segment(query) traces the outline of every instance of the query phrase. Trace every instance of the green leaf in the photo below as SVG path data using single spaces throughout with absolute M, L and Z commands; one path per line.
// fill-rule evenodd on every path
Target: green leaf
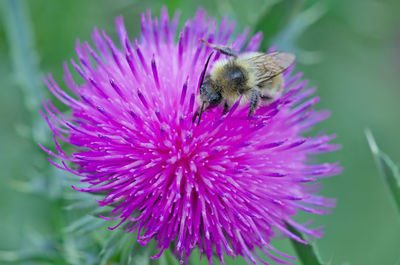
M 113 233 L 107 240 L 103 246 L 103 247 L 99 255 L 101 258 L 100 265 L 106 265 L 111 258 L 113 256 L 117 253 L 119 245 L 124 235 L 122 230 L 118 228 L 118 230 L 113 231 Z
M 308 243 L 308 245 L 306 245 L 297 241 L 293 239 L 290 239 L 291 242 L 297 254 L 303 265 L 323 265 L 323 262 L 321 262 L 321 259 L 319 254 L 316 248 L 312 243 Z M 304 240 L 304 238 L 301 232 L 300 232 L 292 226 L 288 224 L 286 224 L 288 228 L 288 230 L 297 236 Z
M 164 250 L 163 256 L 164 254 L 166 258 L 166 260 L 168 265 L 179 265 L 179 263 L 175 256 L 174 257 L 173 252 L 171 248 Z
M 97 203 L 93 200 L 88 198 L 87 200 L 81 200 L 70 204 L 64 207 L 64 209 L 69 211 L 74 210 L 93 208 L 97 206 Z
M 264 35 L 263 46 L 272 45 L 271 40 L 276 37 L 279 32 L 282 31 L 295 16 L 299 12 L 304 0 L 291 0 L 289 1 L 279 1 L 273 5 L 266 8 L 265 12 L 261 15 L 253 28 L 257 31 L 262 31 Z
M 310 64 L 315 63 L 321 60 L 322 54 L 317 51 L 308 51 L 304 50 L 296 45 L 297 40 L 301 37 L 308 28 L 317 21 L 325 14 L 328 9 L 326 2 L 321 2 L 321 1 L 313 4 L 309 7 L 297 14 L 288 24 L 284 29 L 279 32 L 277 36 L 273 39 L 271 44 L 275 44 L 279 50 L 289 51 L 296 54 L 298 60 L 305 64 Z
M 275 44 L 278 50 L 289 51 L 295 54 L 297 58 L 297 60 L 304 64 L 311 64 L 319 62 L 323 56 L 322 52 L 305 50 L 297 46 L 297 41 L 311 25 L 318 21 L 327 11 L 330 5 L 326 2 L 320 1 L 309 1 L 295 0 L 293 1 L 285 1 L 279 2 L 268 9 L 268 7 L 256 24 L 255 29 L 264 33 L 264 39 L 262 44 L 262 48 L 268 48 Z
M 0 261 L 5 262 L 16 262 L 20 263 L 31 262 L 36 262 L 40 264 L 67 264 L 61 260 L 58 256 L 54 255 L 54 253 L 35 251 L 22 250 L 20 251 L 0 251 Z
M 377 145 L 373 136 L 370 130 L 366 130 L 365 133 L 372 153 L 381 175 L 385 181 L 392 195 L 398 209 L 400 212 L 400 176 L 399 167 L 391 160 L 389 156 L 382 152 Z
M 67 234 L 69 235 L 64 235 L 62 247 L 63 252 L 63 256 L 68 263 L 74 265 L 82 264 L 81 257 L 81 255 L 78 249 L 78 247 L 72 234 Z
M 98 228 L 104 226 L 104 220 L 101 219 L 97 217 L 90 215 L 85 215 L 74 222 L 65 228 L 65 233 L 73 233 L 78 234 L 87 233 L 97 229 Z

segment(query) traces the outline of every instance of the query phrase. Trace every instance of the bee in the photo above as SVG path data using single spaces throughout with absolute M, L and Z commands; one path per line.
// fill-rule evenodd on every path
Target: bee
M 200 92 L 198 98 L 201 107 L 194 116 L 193 121 L 199 116 L 198 123 L 199 124 L 203 111 L 219 106 L 223 104 L 223 114 L 226 114 L 232 105 L 242 97 L 240 104 L 250 102 L 248 116 L 253 115 L 256 109 L 259 104 L 267 105 L 271 103 L 280 96 L 283 88 L 283 79 L 282 72 L 286 70 L 295 61 L 295 56 L 291 53 L 277 51 L 269 53 L 253 52 L 237 53 L 229 47 L 211 44 L 204 40 L 200 41 L 218 52 L 231 57 L 227 59 L 220 59 L 214 62 L 209 74 L 205 74 L 212 52 L 209 56 L 202 73 L 200 85 Z

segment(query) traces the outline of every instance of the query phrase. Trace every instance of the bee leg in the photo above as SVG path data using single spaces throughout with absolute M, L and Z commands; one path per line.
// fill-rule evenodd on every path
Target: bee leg
M 217 45 L 212 44 L 208 42 L 207 41 L 202 39 L 201 42 L 202 42 L 208 46 L 212 48 L 225 55 L 231 56 L 236 58 L 238 57 L 238 53 L 233 50 L 227 46 Z
M 250 101 L 250 106 L 248 116 L 252 116 L 254 113 L 257 107 L 258 102 L 259 98 L 259 94 L 257 90 L 253 89 Z
M 268 95 L 262 95 L 260 96 L 261 100 L 268 101 L 269 101 L 273 100 L 273 97 Z
M 229 110 L 229 106 L 225 100 L 224 106 L 223 113 L 224 116 Z

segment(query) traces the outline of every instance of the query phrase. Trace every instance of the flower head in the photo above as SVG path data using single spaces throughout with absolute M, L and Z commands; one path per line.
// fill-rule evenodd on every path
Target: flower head
M 337 163 L 310 164 L 309 158 L 314 154 L 334 150 L 338 147 L 328 142 L 336 136 L 320 134 L 314 137 L 302 136 L 311 126 L 328 117 L 327 111 L 314 111 L 313 106 L 318 101 L 313 89 L 306 89 L 306 81 L 300 81 L 301 74 L 292 75 L 294 65 L 284 72 L 284 94 L 268 106 L 259 107 L 253 116 L 248 117 L 248 105 L 234 105 L 225 116 L 220 107 L 205 111 L 198 127 L 192 120 L 198 105 L 197 98 L 202 70 L 212 49 L 201 43 L 201 38 L 219 45 L 230 45 L 236 51 L 257 51 L 262 38 L 260 33 L 251 37 L 247 44 L 249 29 L 233 38 L 234 23 L 223 19 L 219 26 L 201 10 L 187 22 L 176 38 L 178 14 L 170 21 L 167 12 L 164 8 L 159 18 L 152 18 L 149 11 L 141 17 L 142 31 L 140 39 L 129 40 L 121 16 L 115 20 L 120 45 L 120 49 L 104 31 L 95 30 L 93 34 L 94 48 L 86 42 L 76 46 L 79 64 L 71 59 L 71 64 L 83 79 L 80 85 L 75 83 L 65 63 L 65 82 L 74 96 L 60 89 L 50 74 L 45 81 L 52 93 L 71 110 L 71 114 L 61 114 L 49 100 L 43 105 L 47 114 L 43 114 L 54 134 L 58 155 L 45 149 L 48 153 L 74 165 L 74 170 L 64 162 L 54 165 L 81 177 L 84 187 L 74 189 L 85 192 L 106 192 L 105 197 L 98 203 L 101 207 L 107 205 L 113 207 L 110 217 L 102 218 L 121 220 L 115 228 L 123 224 L 126 231 L 138 234 L 138 241 L 145 245 L 152 239 L 156 239 L 159 255 L 171 245 L 180 259 L 187 259 L 197 246 L 211 263 L 214 254 L 224 263 L 224 253 L 231 256 L 242 255 L 249 262 L 257 264 L 265 258 L 285 262 L 276 256 L 289 257 L 273 248 L 271 238 L 278 232 L 297 240 L 306 243 L 288 230 L 286 223 L 309 235 L 317 237 L 321 235 L 320 229 L 312 229 L 298 223 L 293 218 L 299 210 L 319 214 L 327 213 L 326 207 L 334 207 L 334 201 L 315 195 L 316 187 L 308 184 L 324 177 L 337 174 L 340 170 Z M 74 147 L 76 152 L 68 154 L 59 147 L 58 139 Z M 214 53 L 210 65 L 224 55 Z M 266 255 L 262 258 L 255 250 L 259 248 Z

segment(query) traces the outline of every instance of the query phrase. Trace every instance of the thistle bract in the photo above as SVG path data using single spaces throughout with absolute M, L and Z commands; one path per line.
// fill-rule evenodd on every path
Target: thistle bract
M 324 215 L 335 201 L 314 194 L 318 188 L 314 183 L 320 178 L 337 174 L 340 170 L 337 163 L 310 164 L 310 158 L 315 154 L 334 150 L 339 147 L 328 142 L 336 136 L 320 134 L 314 137 L 305 137 L 304 133 L 317 123 L 328 117 L 327 111 L 314 111 L 313 106 L 319 99 L 312 96 L 315 90 L 306 88 L 306 81 L 301 81 L 301 74 L 292 74 L 294 65 L 284 72 L 284 94 L 270 105 L 259 107 L 253 116 L 248 117 L 248 105 L 234 105 L 225 116 L 220 107 L 205 111 L 199 126 L 191 121 L 199 104 L 196 100 L 202 71 L 212 49 L 201 43 L 201 39 L 220 45 L 228 45 L 237 51 L 257 51 L 262 38 L 261 32 L 249 38 L 249 29 L 233 37 L 234 23 L 224 18 L 218 26 L 202 9 L 177 32 L 178 13 L 170 20 L 164 8 L 159 19 L 152 18 L 149 11 L 141 16 L 142 33 L 139 39 L 128 39 L 121 16 L 115 20 L 119 44 L 115 44 L 105 32 L 94 29 L 93 45 L 77 42 L 76 50 L 79 61 L 71 60 L 71 64 L 84 81 L 75 83 L 65 63 L 65 81 L 70 91 L 61 90 L 50 74 L 44 79 L 51 92 L 72 111 L 64 115 L 49 101 L 44 104 L 44 116 L 54 134 L 57 154 L 45 149 L 48 153 L 65 161 L 55 166 L 80 176 L 83 187 L 73 187 L 79 191 L 93 193 L 102 192 L 106 194 L 98 206 L 112 206 L 111 216 L 101 216 L 107 220 L 120 220 L 119 224 L 111 229 L 123 226 L 128 233 L 137 233 L 137 240 L 145 246 L 152 238 L 156 240 L 159 251 L 154 257 L 160 256 L 163 251 L 171 246 L 180 260 L 185 262 L 196 247 L 207 257 L 210 264 L 214 255 L 224 264 L 224 255 L 233 256 L 242 255 L 249 263 L 264 264 L 268 259 L 284 263 L 291 257 L 277 251 L 271 244 L 272 237 L 278 232 L 306 244 L 286 228 L 286 223 L 311 236 L 318 237 L 322 235 L 320 228 L 312 229 L 293 220 L 299 210 Z M 74 147 L 75 153 L 65 153 L 59 145 L 59 140 Z M 214 53 L 209 66 L 224 55 Z

